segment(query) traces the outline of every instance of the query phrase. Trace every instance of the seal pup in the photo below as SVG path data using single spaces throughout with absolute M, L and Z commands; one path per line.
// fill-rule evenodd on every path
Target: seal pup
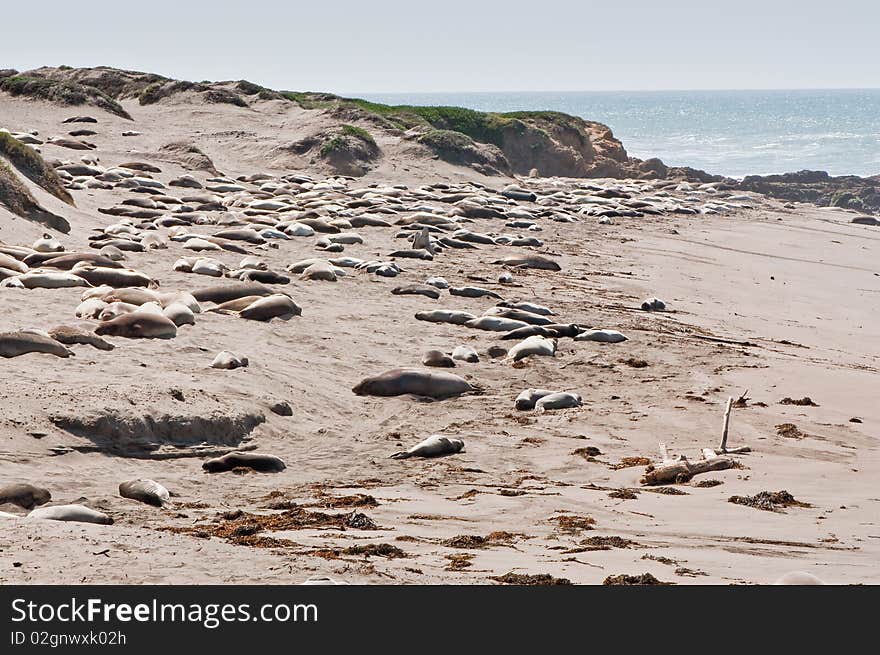
M 566 392 L 557 392 L 542 397 L 537 400 L 535 404 L 535 410 L 541 413 L 548 410 L 552 410 L 577 407 L 581 406 L 582 402 L 581 396 L 577 394 Z
M 114 522 L 112 518 L 106 514 L 78 504 L 71 504 L 67 505 L 59 505 L 47 507 L 41 507 L 33 510 L 26 516 L 26 520 L 36 519 L 43 520 L 53 520 L 90 523 L 108 525 Z
M 185 325 L 195 325 L 195 315 L 189 307 L 181 302 L 172 302 L 161 309 L 162 315 L 169 319 L 178 327 Z
M 431 277 L 426 280 L 425 284 L 435 287 L 439 289 L 448 289 L 450 285 L 448 281 L 444 278 L 435 276 L 436 277 Z
M 385 397 L 411 394 L 417 396 L 442 399 L 478 390 L 466 380 L 456 375 L 450 373 L 409 368 L 402 368 L 390 370 L 375 376 L 365 378 L 351 389 L 356 395 L 368 395 Z
M 0 357 L 11 358 L 30 353 L 40 353 L 51 354 L 63 358 L 72 357 L 75 353 L 61 343 L 45 334 L 21 330 L 16 332 L 0 333 Z
M 518 395 L 515 401 L 515 409 L 522 411 L 534 409 L 536 402 L 540 399 L 556 392 L 548 390 L 530 388 L 523 391 Z
M 503 297 L 490 290 L 478 287 L 468 287 L 450 287 L 449 290 L 450 295 L 474 298 L 478 298 L 487 297 L 495 299 L 500 299 Z
M 170 501 L 170 493 L 164 486 L 150 479 L 137 479 L 123 482 L 119 484 L 118 490 L 120 496 L 138 501 L 147 504 L 159 507 L 163 506 Z
M 666 308 L 666 303 L 658 298 L 654 297 L 649 298 L 642 302 L 641 309 L 647 311 L 664 311 Z
M 42 253 L 64 252 L 64 247 L 60 241 L 56 239 L 47 233 L 44 233 L 41 238 L 37 239 L 32 246 L 32 250 Z
M 25 483 L 12 484 L 0 487 L 0 505 L 7 503 L 14 504 L 25 509 L 31 509 L 36 506 L 45 504 L 51 500 L 51 493 L 46 489 Z
M 529 356 L 555 356 L 557 345 L 556 339 L 549 339 L 543 336 L 535 335 L 527 338 L 512 347 L 508 352 L 508 357 L 515 362 Z
M 452 357 L 438 350 L 431 350 L 426 352 L 422 359 L 421 363 L 425 366 L 443 368 L 450 368 L 455 367 L 455 363 Z
M 260 472 L 279 472 L 285 469 L 286 465 L 279 457 L 268 454 L 234 452 L 215 458 L 209 459 L 203 463 L 202 468 L 209 473 L 225 472 L 238 468 L 248 468 Z
M 521 269 L 535 269 L 553 271 L 561 271 L 561 266 L 556 262 L 545 257 L 537 255 L 513 255 L 491 262 L 494 264 L 500 264 Z
M 165 316 L 142 312 L 134 312 L 129 314 L 125 314 L 108 321 L 104 321 L 95 328 L 95 334 L 101 336 L 105 335 L 129 338 L 150 338 L 167 339 L 174 338 L 177 334 L 177 327 L 174 322 Z
M 247 357 L 240 357 L 228 351 L 222 351 L 216 355 L 211 364 L 211 368 L 230 370 L 242 367 L 248 367 L 249 361 Z
M 455 348 L 452 353 L 452 359 L 463 361 L 470 363 L 475 363 L 479 362 L 479 357 L 477 352 L 472 347 L 461 345 Z
M 574 337 L 574 341 L 592 341 L 604 343 L 619 343 L 628 340 L 626 336 L 616 330 L 602 329 L 596 329 L 583 332 Z
M 413 457 L 420 457 L 431 458 L 454 454 L 462 451 L 464 447 L 464 442 L 460 439 L 452 439 L 438 435 L 432 435 L 417 444 L 406 450 L 397 452 L 390 456 L 391 459 L 405 459 Z

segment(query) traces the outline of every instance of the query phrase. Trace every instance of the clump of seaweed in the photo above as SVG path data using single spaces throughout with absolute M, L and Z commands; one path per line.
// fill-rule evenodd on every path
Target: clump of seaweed
M 610 586 L 615 585 L 672 585 L 676 583 L 661 581 L 648 572 L 640 575 L 628 575 L 624 574 L 612 576 L 607 576 L 602 585 Z
M 557 578 L 547 574 L 519 574 L 510 572 L 501 576 L 490 577 L 490 579 L 505 584 L 515 585 L 542 586 L 571 585 L 571 581 L 564 578 Z
M 795 499 L 789 492 L 783 490 L 775 492 L 762 491 L 753 496 L 731 496 L 727 501 L 736 504 L 743 505 L 766 511 L 782 513 L 782 508 L 795 506 L 796 507 L 810 507 L 809 503 L 804 503 Z

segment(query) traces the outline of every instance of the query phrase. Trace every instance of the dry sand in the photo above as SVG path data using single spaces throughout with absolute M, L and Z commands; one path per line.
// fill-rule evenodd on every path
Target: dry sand
M 0 536 L 0 583 L 296 583 L 321 574 L 351 583 L 485 584 L 504 573 L 549 574 L 579 583 L 599 583 L 609 575 L 650 573 L 660 580 L 684 584 L 770 583 L 791 570 L 805 570 L 832 584 L 880 582 L 878 357 L 880 294 L 877 228 L 851 225 L 846 212 L 764 204 L 761 208 L 724 216 L 618 218 L 615 225 L 542 223 L 545 248 L 564 270 L 517 274 L 518 288 L 493 283 L 501 269 L 488 262 L 521 249 L 450 250 L 431 262 L 401 260 L 405 273 L 394 279 L 352 274 L 335 283 L 297 281 L 283 288 L 303 307 L 303 317 L 263 324 L 205 312 L 171 341 L 113 340 L 112 353 L 76 346 L 76 357 L 64 360 L 33 354 L 1 361 L 0 483 L 29 482 L 51 489 L 54 502 L 85 502 L 114 516 L 114 526 L 6 519 Z M 98 153 L 104 166 L 140 158 L 160 165 L 164 182 L 184 169 L 143 155 L 176 138 L 194 138 L 227 176 L 266 171 L 271 139 L 286 138 L 314 113 L 266 108 L 261 114 L 230 107 L 191 107 L 181 103 L 130 108 L 136 124 L 99 113 Z M 199 457 L 139 458 L 118 455 L 127 447 L 89 433 L 78 437 L 54 425 L 52 417 L 92 417 L 108 410 L 143 415 L 265 415 L 244 443 L 284 458 L 288 468 L 280 474 L 205 474 Z M 531 358 L 520 368 L 484 355 L 497 334 L 414 320 L 415 311 L 445 306 L 480 314 L 494 303 L 486 299 L 390 295 L 391 288 L 433 275 L 462 285 L 470 274 L 488 278 L 478 285 L 551 307 L 567 322 L 620 330 L 631 339 L 616 345 L 561 340 L 556 358 Z M 365 376 L 402 366 L 418 366 L 424 351 L 468 344 L 482 354 L 480 364 L 459 364 L 455 372 L 481 384 L 486 393 L 436 402 L 355 396 L 350 388 Z M 658 442 L 691 458 L 718 444 L 725 401 L 749 389 L 749 407 L 734 409 L 729 443 L 754 450 L 737 458 L 746 467 L 698 476 L 672 496 L 639 486 L 644 467 L 610 468 L 625 457 L 659 458 Z M 271 514 L 266 504 L 286 498 L 311 512 L 367 514 L 378 529 L 339 529 L 337 524 L 257 533 L 282 542 L 243 545 L 209 534 L 219 526 L 247 524 L 249 519 L 221 519 L 229 511 Z M 0 331 L 72 323 L 81 290 L 0 290 Z M 39 200 L 75 225 L 64 241 L 70 251 L 85 247 L 88 230 L 114 222 L 95 210 L 121 199 L 120 191 L 75 191 L 75 211 L 41 192 Z M 371 173 L 364 183 L 427 183 L 471 177 L 500 188 L 504 184 L 442 164 L 407 159 L 402 149 Z M 171 271 L 172 261 L 190 253 L 173 243 L 169 250 L 130 254 L 129 265 L 160 279 L 163 289 L 192 289 L 213 284 L 214 279 Z M 61 119 L 81 112 L 2 98 L 5 127 L 62 134 Z M 515 395 L 527 387 L 573 390 L 585 398 L 581 408 L 537 414 L 513 410 Z M 464 438 L 465 452 L 436 460 L 390 460 L 388 455 L 435 433 Z M 175 494 L 173 506 L 161 510 L 118 497 L 118 482 L 137 477 L 157 479 Z M 728 497 L 784 489 L 809 506 L 770 512 L 727 502 Z M 392 229 L 363 228 L 366 244 L 347 246 L 344 255 L 373 259 L 401 246 Z M 276 269 L 316 254 L 313 239 L 295 239 L 261 255 Z M 44 230 L 0 209 L 0 240 L 28 245 Z M 251 366 L 230 372 L 208 368 L 221 349 L 248 356 Z M 395 545 L 404 557 L 343 553 L 344 548 L 373 544 Z M 376 504 L 328 509 L 328 498 L 368 494 Z M 665 299 L 671 311 L 651 314 L 634 309 L 651 294 Z M 633 543 L 599 551 L 586 539 L 615 536 Z M 218 451 L 230 445 L 209 434 L 181 436 Z M 280 399 L 292 404 L 293 417 L 276 416 L 267 407 Z M 779 437 L 775 426 L 793 422 L 806 437 Z M 80 153 L 44 145 L 43 156 L 77 159 Z M 819 407 L 779 405 L 786 398 L 812 397 Z M 702 340 L 696 334 L 751 342 L 750 347 Z M 591 446 L 602 451 L 591 462 L 574 451 Z M 226 252 L 212 255 L 233 266 L 242 256 Z M 631 500 L 609 495 L 618 489 L 634 489 Z M 704 489 L 693 485 L 709 478 L 724 483 Z M 487 221 L 476 228 L 500 230 L 502 221 Z M 122 138 L 122 129 L 138 129 L 143 137 Z M 456 537 L 492 535 L 488 542 Z

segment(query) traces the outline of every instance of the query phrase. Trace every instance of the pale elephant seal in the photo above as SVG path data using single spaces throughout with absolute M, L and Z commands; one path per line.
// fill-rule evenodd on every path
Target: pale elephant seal
M 200 302 L 213 302 L 219 304 L 247 296 L 267 296 L 272 295 L 273 291 L 261 284 L 253 283 L 237 283 L 235 284 L 203 288 L 192 292 L 193 297 Z
M 108 304 L 98 313 L 97 318 L 102 321 L 108 321 L 123 315 L 129 314 L 135 312 L 141 305 L 118 301 L 115 301 Z
M 557 343 L 555 339 L 549 339 L 543 336 L 535 335 L 527 338 L 512 347 L 508 352 L 508 356 L 515 362 L 529 356 L 555 356 L 557 347 Z
M 74 356 L 74 352 L 53 338 L 48 335 L 25 331 L 0 333 L 0 357 L 11 358 L 30 353 L 40 353 L 51 354 L 63 358 Z
M 0 252 L 0 268 L 2 268 L 13 271 L 16 273 L 27 273 L 30 267 L 22 261 L 10 255 Z
M 665 302 L 655 297 L 650 298 L 642 302 L 641 309 L 647 311 L 663 311 L 667 308 Z
M 395 295 L 421 295 L 435 300 L 440 298 L 440 292 L 434 286 L 415 284 L 397 287 L 390 292 Z
M 560 271 L 561 267 L 557 262 L 538 255 L 513 255 L 491 262 L 494 264 L 501 264 L 515 268 L 526 269 L 536 269 L 552 271 Z
M 826 585 L 823 581 L 817 577 L 809 573 L 800 571 L 796 571 L 787 573 L 775 581 L 773 585 Z
M 76 344 L 89 345 L 97 349 L 106 351 L 113 350 L 115 346 L 91 332 L 84 329 L 72 326 L 58 326 L 48 331 L 49 336 L 62 344 L 67 346 Z
M 528 302 L 516 302 L 502 301 L 497 304 L 498 307 L 503 307 L 511 309 L 516 309 L 529 312 L 533 314 L 537 314 L 547 316 L 554 315 L 554 313 L 549 307 Z
M 244 296 L 246 297 L 239 298 L 225 302 L 207 310 L 209 312 L 225 313 L 238 312 L 246 308 L 254 302 L 264 297 L 265 296 Z
M 442 277 L 431 277 L 426 280 L 425 284 L 435 287 L 439 289 L 448 289 L 450 285 L 446 279 Z
M 286 468 L 285 463 L 278 457 L 266 454 L 234 452 L 205 461 L 202 466 L 207 473 L 225 472 L 237 468 L 248 468 L 260 472 L 280 472 Z
M 320 585 L 324 586 L 347 585 L 349 584 L 344 581 L 334 579 L 328 576 L 314 576 L 298 584 L 303 585 L 316 586 Z
M 488 331 L 505 332 L 528 326 L 527 322 L 496 316 L 483 316 L 475 319 L 466 321 L 464 325 L 470 328 L 479 329 Z
M 111 320 L 103 322 L 95 328 L 95 334 L 131 338 L 148 338 L 167 339 L 174 338 L 177 334 L 177 328 L 174 322 L 164 316 L 150 313 L 136 312 L 119 316 Z
M 268 321 L 274 318 L 288 319 L 297 316 L 301 316 L 302 310 L 290 297 L 283 294 L 274 294 L 255 301 L 242 310 L 238 311 L 238 316 L 249 320 Z
M 498 275 L 498 283 L 508 285 L 514 283 L 514 279 L 512 274 L 506 271 Z
M 249 367 L 249 361 L 247 357 L 240 357 L 228 351 L 222 351 L 217 354 L 211 364 L 211 368 L 230 370 L 242 367 Z
M 51 236 L 50 234 L 44 233 L 41 238 L 37 239 L 32 245 L 32 249 L 37 252 L 43 253 L 64 252 L 64 247 L 61 242 Z
M 582 405 L 582 399 L 580 395 L 567 392 L 557 392 L 542 397 L 535 402 L 535 410 L 539 412 L 550 410 L 578 407 Z
M 440 323 L 449 323 L 459 325 L 463 325 L 477 318 L 474 315 L 466 312 L 439 309 L 437 310 L 419 312 L 414 315 L 416 319 L 424 321 Z
M 23 483 L 21 484 L 12 484 L 0 488 L 0 505 L 7 503 L 11 503 L 19 506 L 25 509 L 31 509 L 36 506 L 45 504 L 51 500 L 51 493 L 46 489 L 29 484 Z
M 325 281 L 329 281 L 333 282 L 337 281 L 337 275 L 335 271 L 335 267 L 328 262 L 324 261 L 320 261 L 312 264 L 305 269 L 300 275 L 300 279 L 304 280 Z
M 126 259 L 124 252 L 118 247 L 111 245 L 104 245 L 99 251 L 100 255 L 112 261 L 119 262 Z
M 473 363 L 479 362 L 479 357 L 477 352 L 472 347 L 462 345 L 455 348 L 452 353 L 452 359 Z
M 455 367 L 455 363 L 452 357 L 438 350 L 431 350 L 426 352 L 422 359 L 422 365 L 431 367 L 446 368 L 450 368 Z
M 409 449 L 392 454 L 389 458 L 396 459 L 406 459 L 412 457 L 423 457 L 430 458 L 443 456 L 457 453 L 463 450 L 464 446 L 463 440 L 459 439 L 452 439 L 438 435 L 432 435 Z
M 100 314 L 109 304 L 98 298 L 89 298 L 80 303 L 75 310 L 75 316 L 78 318 L 97 318 Z
M 615 330 L 602 329 L 586 330 L 573 338 L 576 341 L 592 341 L 604 343 L 619 343 L 627 340 L 627 337 Z
M 61 505 L 46 507 L 42 507 L 32 510 L 26 517 L 27 520 L 35 519 L 44 520 L 52 520 L 90 523 L 108 525 L 114 522 L 111 517 L 103 513 L 81 505 L 75 504 Z
M 161 309 L 162 315 L 169 319 L 178 327 L 185 325 L 195 325 L 195 315 L 189 307 L 180 302 L 173 302 Z
M 450 295 L 473 298 L 478 298 L 487 297 L 495 299 L 501 299 L 502 297 L 498 294 L 490 290 L 479 287 L 450 287 L 449 290 Z
M 412 395 L 442 399 L 467 393 L 477 390 L 469 382 L 458 376 L 450 373 L 408 368 L 390 370 L 376 376 L 366 378 L 357 384 L 352 390 L 357 395 L 387 396 Z
M 155 291 L 149 289 L 138 287 L 113 289 L 99 297 L 107 303 L 120 302 L 138 306 L 150 302 L 159 302 L 160 298 L 159 294 Z
M 118 489 L 120 496 L 131 499 L 154 506 L 161 507 L 170 501 L 170 493 L 164 486 L 150 479 L 139 479 L 120 483 Z
M 546 316 L 519 309 L 500 307 L 495 306 L 489 309 L 483 314 L 486 316 L 497 316 L 523 322 L 529 324 L 533 325 L 546 326 L 554 322 Z
M 88 287 L 93 286 L 86 280 L 73 273 L 61 272 L 48 272 L 37 269 L 32 269 L 29 272 L 5 279 L 0 285 L 5 286 L 15 286 L 21 288 L 31 289 L 42 288 L 50 289 L 80 287 Z
M 534 409 L 536 402 L 542 398 L 551 395 L 556 392 L 548 390 L 530 388 L 523 391 L 518 395 L 515 401 L 515 409 L 522 411 Z

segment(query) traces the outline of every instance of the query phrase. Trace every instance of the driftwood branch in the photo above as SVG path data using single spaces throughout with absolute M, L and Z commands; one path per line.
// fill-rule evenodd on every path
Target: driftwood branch
M 644 485 L 648 486 L 675 483 L 683 483 L 689 481 L 693 476 L 707 472 L 724 470 L 737 467 L 737 462 L 730 457 L 717 455 L 713 458 L 694 461 L 684 459 L 672 462 L 655 467 L 649 466 L 640 481 Z
M 723 428 L 720 449 L 721 452 L 726 452 L 726 448 L 728 436 L 730 418 L 733 402 L 733 398 L 729 396 L 724 414 Z

